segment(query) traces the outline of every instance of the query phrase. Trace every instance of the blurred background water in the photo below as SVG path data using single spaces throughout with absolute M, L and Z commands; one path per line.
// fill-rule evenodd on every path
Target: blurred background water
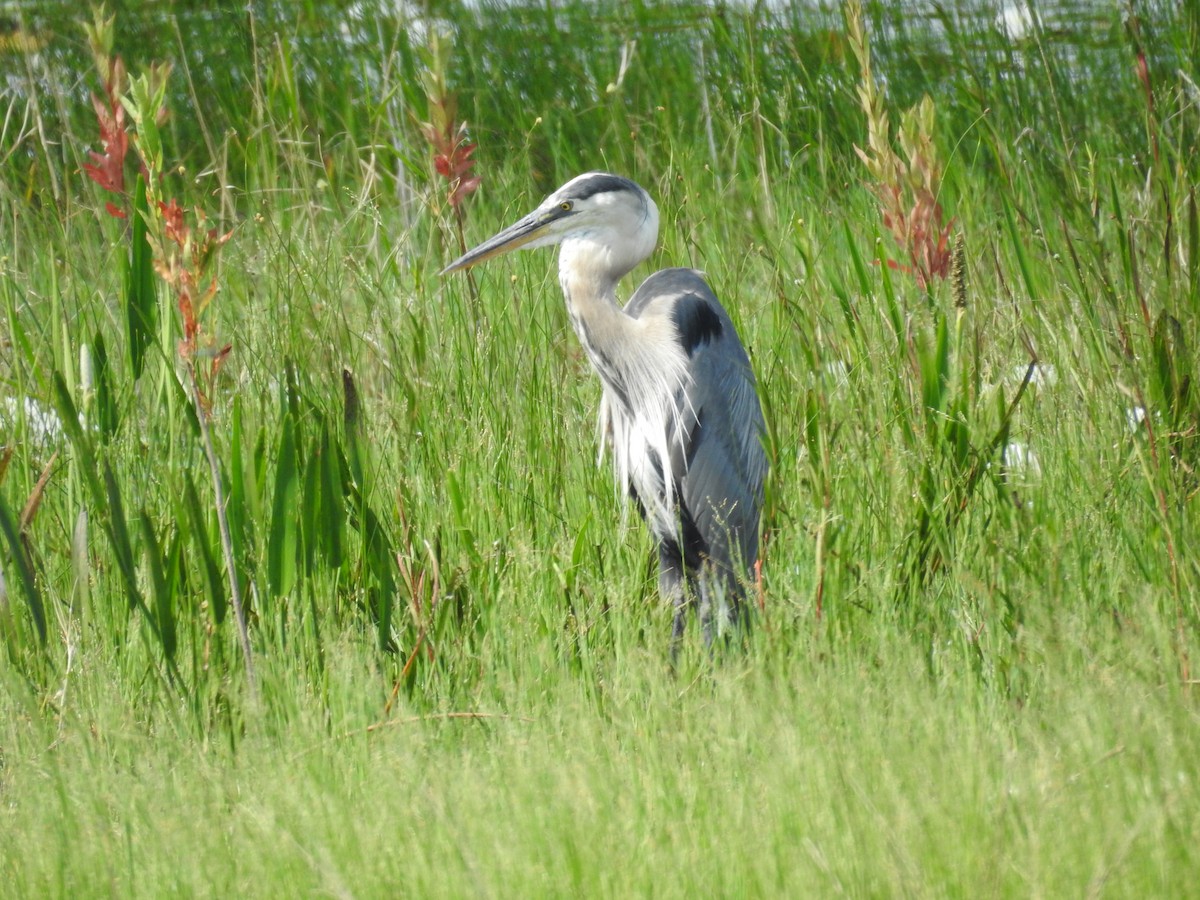
M 269 2 L 265 0 L 121 0 L 107 5 L 117 17 L 117 48 L 133 73 L 159 58 L 174 61 L 168 157 L 187 164 L 205 138 L 246 130 L 250 95 L 285 98 L 301 128 L 327 142 L 377 143 L 399 172 L 406 165 L 404 141 L 382 139 L 378 122 L 388 121 L 397 134 L 424 111 L 418 76 L 431 28 L 451 35 L 455 50 L 449 75 L 483 158 L 529 143 L 534 122 L 543 123 L 530 152 L 548 184 L 576 165 L 580 149 L 611 145 L 613 129 L 666 128 L 677 137 L 708 142 L 715 159 L 722 136 L 712 134 L 712 109 L 768 122 L 772 161 L 785 168 L 815 146 L 846 153 L 862 131 L 852 100 L 857 73 L 845 41 L 841 4 L 828 2 L 520 2 L 415 3 L 396 0 Z M 1105 0 L 1060 0 L 1027 5 L 1023 0 L 911 0 L 905 3 L 867 3 L 876 73 L 893 105 L 906 108 L 928 92 L 938 101 L 947 133 L 961 135 L 996 105 L 1029 118 L 1032 144 L 1050 122 L 1061 136 L 1103 130 L 1111 147 L 1145 135 L 1134 72 L 1141 53 L 1151 73 L 1180 73 L 1194 88 L 1199 15 L 1191 4 Z M 80 23 L 89 11 L 75 0 L 1 0 L 0 5 L 0 115 L 14 116 L 32 98 L 45 144 L 77 142 L 73 132 L 94 133 L 87 95 L 99 87 Z M 274 59 L 273 79 L 286 70 L 290 83 L 257 84 L 264 59 Z M 512 97 L 529 115 L 514 122 Z M 1113 96 L 1113 105 L 1097 108 L 1097 96 Z M 491 102 L 501 90 L 507 102 Z

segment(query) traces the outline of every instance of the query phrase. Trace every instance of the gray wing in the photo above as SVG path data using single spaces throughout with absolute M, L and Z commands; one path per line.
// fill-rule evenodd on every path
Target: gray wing
M 689 382 L 676 420 L 671 471 L 681 474 L 676 485 L 686 532 L 689 517 L 705 546 L 706 555 L 740 578 L 757 559 L 758 529 L 767 463 L 762 441 L 766 429 L 748 356 L 725 309 L 699 273 L 689 269 L 668 269 L 647 278 L 625 309 L 637 317 L 651 305 L 671 316 L 681 348 L 688 356 Z

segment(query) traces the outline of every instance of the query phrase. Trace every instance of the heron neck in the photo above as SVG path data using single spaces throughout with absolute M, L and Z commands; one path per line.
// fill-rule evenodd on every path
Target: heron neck
M 602 380 L 612 388 L 620 388 L 621 378 L 610 363 L 623 349 L 632 345 L 629 336 L 636 326 L 633 319 L 625 313 L 618 303 L 616 295 L 617 279 L 606 272 L 571 264 L 569 259 L 560 260 L 560 283 L 564 293 L 567 309 L 574 329 L 581 343 Z

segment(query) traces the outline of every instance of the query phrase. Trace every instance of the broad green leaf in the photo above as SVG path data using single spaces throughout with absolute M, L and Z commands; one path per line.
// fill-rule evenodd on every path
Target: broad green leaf
M 154 612 L 153 619 L 162 650 L 169 661 L 173 658 L 177 647 L 173 592 L 173 581 L 168 570 L 169 562 L 164 558 L 150 516 L 143 509 L 139 518 L 143 541 L 143 552 L 150 578 Z
M 134 210 L 131 219 L 131 245 L 126 275 L 124 308 L 132 373 L 135 381 L 143 371 L 147 351 L 154 339 L 157 314 L 156 283 L 151 248 L 147 240 L 147 218 L 149 214 L 146 184 L 139 172 L 134 193 Z
M 267 550 L 267 576 L 268 586 L 272 597 L 282 596 L 290 592 L 295 582 L 296 574 L 298 529 L 296 504 L 298 491 L 297 457 L 293 415 L 285 414 L 283 418 L 272 498 L 271 517 Z
M 107 503 L 106 529 L 109 535 L 115 557 L 125 585 L 129 608 L 147 611 L 137 582 L 133 551 L 128 532 L 119 485 L 111 466 L 106 463 L 104 467 L 104 480 Z
M 322 430 L 320 451 L 317 457 L 320 468 L 321 520 L 322 545 L 329 565 L 334 568 L 341 568 L 343 555 L 342 539 L 346 517 L 345 498 L 342 490 L 343 476 L 339 462 L 340 453 L 336 452 L 335 439 L 327 425 Z
M 190 475 L 185 473 L 183 504 L 186 510 L 193 542 L 200 554 L 200 559 L 208 591 L 210 611 L 216 624 L 220 624 L 224 621 L 228 607 L 228 598 L 220 567 L 216 561 L 221 555 L 219 546 L 213 548 L 213 539 L 194 483 Z
M 60 420 L 75 453 L 79 470 L 88 488 L 94 504 L 99 508 L 104 508 L 106 493 L 98 477 L 96 460 L 91 440 L 85 433 L 80 423 L 80 417 L 69 390 L 60 372 L 56 369 L 52 376 L 54 391 L 54 404 Z

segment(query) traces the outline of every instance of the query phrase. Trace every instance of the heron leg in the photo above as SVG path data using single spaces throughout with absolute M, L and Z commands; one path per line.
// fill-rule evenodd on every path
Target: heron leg
M 699 616 L 703 638 L 706 649 L 712 649 L 715 636 L 720 630 L 720 621 L 723 612 L 719 584 L 720 580 L 715 573 L 711 562 L 705 561 L 699 579 Z
M 699 581 L 699 615 L 706 649 L 712 649 L 716 640 L 723 637 L 726 642 L 735 640 L 748 623 L 742 591 L 735 577 L 722 570 L 711 560 L 707 560 L 704 564 Z
M 677 545 L 667 542 L 659 544 L 659 590 L 661 598 L 670 604 L 674 612 L 670 652 L 672 663 L 676 658 L 685 631 L 688 608 L 690 604 L 683 561 Z

